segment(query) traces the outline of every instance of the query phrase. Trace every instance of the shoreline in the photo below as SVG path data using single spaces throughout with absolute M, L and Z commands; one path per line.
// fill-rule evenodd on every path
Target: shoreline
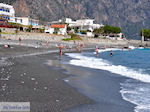
M 120 83 L 123 81 L 130 78 L 123 77 L 119 75 L 114 74 L 107 71 L 97 69 L 93 69 L 84 67 L 77 66 L 65 64 L 64 66 L 63 64 L 63 68 L 67 69 L 68 73 L 73 75 L 65 79 L 67 83 L 77 90 L 82 94 L 83 94 L 93 100 L 95 101 L 91 104 L 81 105 L 70 109 L 66 112 L 99 112 L 100 109 L 103 112 L 109 112 L 111 109 L 111 112 L 134 112 L 134 108 L 137 106 L 133 104 L 132 103 L 125 100 L 123 98 L 120 92 Z M 99 90 L 95 89 L 98 88 L 99 88 Z
M 0 95 L 0 100 L 9 101 L 14 101 L 13 98 L 16 101 L 27 101 L 27 99 L 33 100 L 34 104 L 32 104 L 32 109 L 34 109 L 33 112 L 37 109 L 35 104 L 39 105 L 37 110 L 42 107 L 43 110 L 45 111 L 42 105 L 44 105 L 42 103 L 38 103 L 38 101 L 45 102 L 46 108 L 47 110 L 52 111 L 64 111 L 77 106 L 82 105 L 90 104 L 94 101 L 92 99 L 79 91 L 75 88 L 69 85 L 65 82 L 63 80 L 64 78 L 68 78 L 71 74 L 69 76 L 66 70 L 64 69 L 59 65 L 59 68 L 55 67 L 53 63 L 51 66 L 45 65 L 48 67 L 41 67 L 41 65 L 40 64 L 48 60 L 58 61 L 60 61 L 57 54 L 56 56 L 56 52 L 58 52 L 58 50 L 51 51 L 46 53 L 47 54 L 43 54 L 43 51 L 47 51 L 47 49 L 42 49 L 30 47 L 25 47 L 21 46 L 23 47 L 17 47 L 18 51 L 10 49 L 4 50 L 0 55 L 2 56 L 3 53 L 7 53 L 3 56 L 9 55 L 14 53 L 16 55 L 25 53 L 30 54 L 34 52 L 37 53 L 37 51 L 41 53 L 40 54 L 30 55 L 27 57 L 23 55 L 18 56 L 21 58 L 14 58 L 9 60 L 14 61 L 11 63 L 16 63 L 15 67 L 14 65 L 12 66 L 13 70 L 9 73 L 8 72 L 8 76 L 12 76 L 13 73 L 14 75 L 12 81 L 9 82 L 3 81 L 0 84 L 3 85 L 4 83 L 9 86 L 11 86 L 9 92 L 8 90 L 5 94 L 5 90 L 4 93 Z M 51 78 L 47 75 L 52 72 L 56 74 L 56 76 L 51 76 L 52 80 L 51 80 L 54 84 L 54 88 L 53 89 L 60 92 L 57 92 L 57 95 L 55 95 L 56 92 L 52 93 L 53 94 L 49 100 L 51 100 L 52 97 L 53 101 L 48 101 L 47 97 L 49 93 L 45 93 L 44 97 L 42 99 L 37 97 L 42 96 L 41 92 L 48 90 L 48 87 L 43 85 L 45 82 L 50 87 L 49 90 L 51 90 L 52 83 L 49 85 L 48 77 Z M 40 85 L 44 86 L 43 87 L 39 89 L 39 94 L 34 93 L 34 91 L 37 91 L 37 88 L 30 88 L 34 85 L 34 87 L 37 83 L 36 80 L 34 84 L 33 83 L 32 79 L 37 79 L 38 77 L 40 82 L 41 78 L 43 78 L 41 83 L 44 83 Z M 29 76 L 28 77 L 24 76 L 25 80 L 22 79 L 24 73 L 19 73 L 20 71 L 23 72 L 31 72 Z M 26 93 L 21 90 L 17 91 L 17 90 L 14 89 L 19 88 L 25 89 Z M 18 71 L 16 70 L 16 66 L 20 70 Z M 37 78 L 35 78 L 35 74 L 38 74 Z M 61 75 L 60 77 L 59 75 L 60 73 L 57 73 L 61 71 Z M 60 84 L 55 83 L 57 80 Z M 62 92 L 63 89 L 66 89 L 66 91 Z M 31 94 L 28 98 L 27 95 L 31 93 Z M 10 96 L 5 95 L 6 93 L 10 95 Z M 24 71 L 23 69 L 22 71 L 22 67 L 26 70 Z M 44 73 L 44 77 L 42 77 L 43 72 Z M 12 93 L 11 89 L 15 91 Z M 19 97 L 12 97 L 16 95 Z M 56 69 L 59 71 L 56 73 Z M 63 93 L 63 96 L 59 95 Z M 54 100 L 52 96 L 55 96 Z M 65 98 L 61 99 L 61 98 L 65 96 Z M 53 106 L 55 105 L 59 106 L 57 107 Z M 30 67 L 25 67 L 28 65 Z M 43 70 L 46 70 L 47 72 L 43 71 Z M 61 100 L 58 99 L 59 96 Z M 20 82 L 20 80 L 23 80 L 23 81 Z M 36 66 L 35 68 L 32 66 Z M 7 72 L 7 68 L 6 66 L 6 70 Z M 61 88 L 60 90 L 57 88 Z M 65 100 L 62 102 L 60 101 Z M 38 70 L 42 70 L 42 71 L 40 71 Z M 70 99 L 67 98 L 70 97 Z M 46 102 L 44 100 L 45 98 Z M 50 107 L 47 106 L 50 105 Z M 24 49 L 21 48 L 26 48 Z M 72 52 L 74 51 L 69 51 Z M 13 81 L 18 81 L 16 82 Z M 28 84 L 26 85 L 23 84 Z

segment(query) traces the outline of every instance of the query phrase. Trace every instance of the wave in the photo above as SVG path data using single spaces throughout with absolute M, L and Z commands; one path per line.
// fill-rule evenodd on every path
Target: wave
M 78 53 L 66 53 L 66 55 L 67 55 L 72 58 L 74 59 L 70 60 L 70 64 L 78 66 L 86 67 L 91 68 L 104 70 L 108 71 L 112 73 L 119 74 L 123 76 L 138 80 L 146 83 L 150 83 L 150 76 L 149 74 L 145 74 L 140 71 L 142 70 L 136 71 L 130 68 L 120 65 L 114 65 L 107 61 L 99 58 L 93 57 L 88 57 Z M 102 50 L 98 52 L 103 52 L 113 50 L 119 50 L 117 49 L 105 49 L 107 50 Z
M 124 100 L 128 101 L 138 106 L 135 107 L 135 112 L 150 112 L 150 94 L 149 96 L 150 89 L 150 85 L 149 87 L 150 81 L 150 74 L 146 74 L 141 71 L 143 70 L 135 70 L 131 68 L 120 65 L 114 65 L 106 60 L 94 57 L 89 57 L 82 55 L 84 54 L 74 53 L 68 53 L 67 55 L 72 58 L 74 59 L 70 60 L 70 64 L 78 66 L 86 67 L 95 69 L 99 69 L 109 71 L 109 72 L 124 76 L 129 78 L 131 78 L 126 81 L 127 82 L 121 83 L 121 90 L 120 92 Z M 107 49 L 105 50 L 101 50 L 98 52 L 104 52 L 112 50 L 121 50 L 119 49 Z M 136 80 L 133 80 L 134 79 Z
M 120 93 L 122 94 L 123 99 L 132 103 L 136 105 L 137 105 L 135 109 L 135 112 L 150 112 L 150 94 L 149 96 L 150 88 L 149 83 L 137 83 L 131 80 L 127 80 L 126 82 L 122 83 L 121 84 L 121 89 Z

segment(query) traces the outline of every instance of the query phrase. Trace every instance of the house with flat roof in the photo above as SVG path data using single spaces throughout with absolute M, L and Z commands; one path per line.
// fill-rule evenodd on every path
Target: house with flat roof
M 94 19 L 79 19 L 81 20 L 76 20 L 76 23 L 72 24 L 69 24 L 70 27 L 78 28 L 80 30 L 84 30 L 93 32 L 95 30 L 93 29 L 99 28 L 105 26 L 101 24 L 96 24 L 94 23 Z
M 71 18 L 65 18 L 64 22 L 67 24 L 69 24 L 71 26 L 75 25 L 77 22 L 72 20 Z
M 23 25 L 27 25 L 38 26 L 39 24 L 39 20 L 32 19 L 28 17 L 15 17 L 15 23 L 18 23 Z
M 15 11 L 13 7 L 13 6 L 7 4 L 1 3 L 0 4 L 0 21 L 3 21 L 14 22 L 15 15 Z
M 52 24 L 51 26 L 45 29 L 45 33 L 55 34 L 66 35 L 67 33 L 67 25 L 65 24 Z

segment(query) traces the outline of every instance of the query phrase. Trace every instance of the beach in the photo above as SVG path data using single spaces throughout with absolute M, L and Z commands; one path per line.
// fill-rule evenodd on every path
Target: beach
M 77 67 L 69 65 L 63 63 L 69 62 L 68 57 L 65 56 L 59 57 L 57 48 L 51 47 L 53 48 L 41 47 L 35 47 L 31 46 L 33 42 L 27 40 L 23 42 L 31 42 L 27 48 L 25 43 L 23 46 L 13 45 L 14 41 L 12 41 L 11 48 L 4 48 L 1 46 L 0 50 L 1 64 L 0 68 L 1 72 L 1 79 L 0 83 L 1 87 L 0 91 L 0 102 L 31 102 L 31 112 L 91 112 L 107 112 L 109 111 L 114 112 L 132 112 L 134 109 L 134 105 L 123 100 L 119 92 L 120 88 L 119 89 L 119 84 L 124 78 L 119 77 L 115 77 L 110 73 L 102 70 L 98 70 L 98 71 L 81 67 Z M 91 95 L 91 93 L 97 93 L 91 89 L 94 89 L 94 84 L 99 85 L 100 91 L 97 92 L 101 102 L 97 102 L 96 97 L 97 95 Z M 100 79 L 99 84 L 94 83 L 93 87 L 89 90 L 84 87 L 88 87 L 87 83 L 97 82 L 93 80 L 98 78 L 97 77 L 101 78 Z M 5 42 L 1 44 L 3 44 L 10 41 L 9 40 Z M 98 74 L 102 74 L 99 77 Z M 89 78 L 83 78 L 87 76 Z M 35 43 L 37 41 L 32 41 Z
M 1 60 L 3 60 L 5 64 L 0 66 L 1 70 L 1 82 L 0 80 L 1 90 L 0 101 L 3 102 L 31 102 L 31 112 L 59 112 L 63 111 L 68 108 L 82 104 L 89 103 L 91 102 L 91 100 L 78 92 L 73 88 L 66 84 L 65 83 L 62 79 L 68 77 L 66 76 L 69 76 L 62 72 L 64 71 L 64 70 L 60 68 L 57 70 L 52 66 L 48 66 L 45 62 L 50 59 L 55 59 L 56 54 L 50 54 L 43 56 L 44 55 L 36 56 L 23 56 L 17 57 L 1 58 Z M 10 51 L 8 52 L 13 54 L 14 52 L 15 51 Z M 21 48 L 19 46 L 18 51 L 19 49 L 23 52 Z M 33 48 L 32 51 L 34 51 Z

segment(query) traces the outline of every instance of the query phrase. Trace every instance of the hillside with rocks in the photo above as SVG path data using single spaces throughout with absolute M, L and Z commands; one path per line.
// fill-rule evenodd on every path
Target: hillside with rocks
M 14 7 L 16 11 L 16 16 L 29 16 L 35 19 L 39 19 L 43 21 L 51 21 L 61 19 L 65 17 L 70 17 L 74 19 L 87 18 L 91 18 L 95 19 L 95 22 L 98 23 L 110 24 L 111 25 L 122 27 L 123 31 L 131 38 L 136 37 L 139 35 L 139 31 L 142 27 L 149 28 L 150 24 L 150 4 L 149 0 L 43 0 L 0 0 L 0 2 L 5 3 L 12 4 Z

